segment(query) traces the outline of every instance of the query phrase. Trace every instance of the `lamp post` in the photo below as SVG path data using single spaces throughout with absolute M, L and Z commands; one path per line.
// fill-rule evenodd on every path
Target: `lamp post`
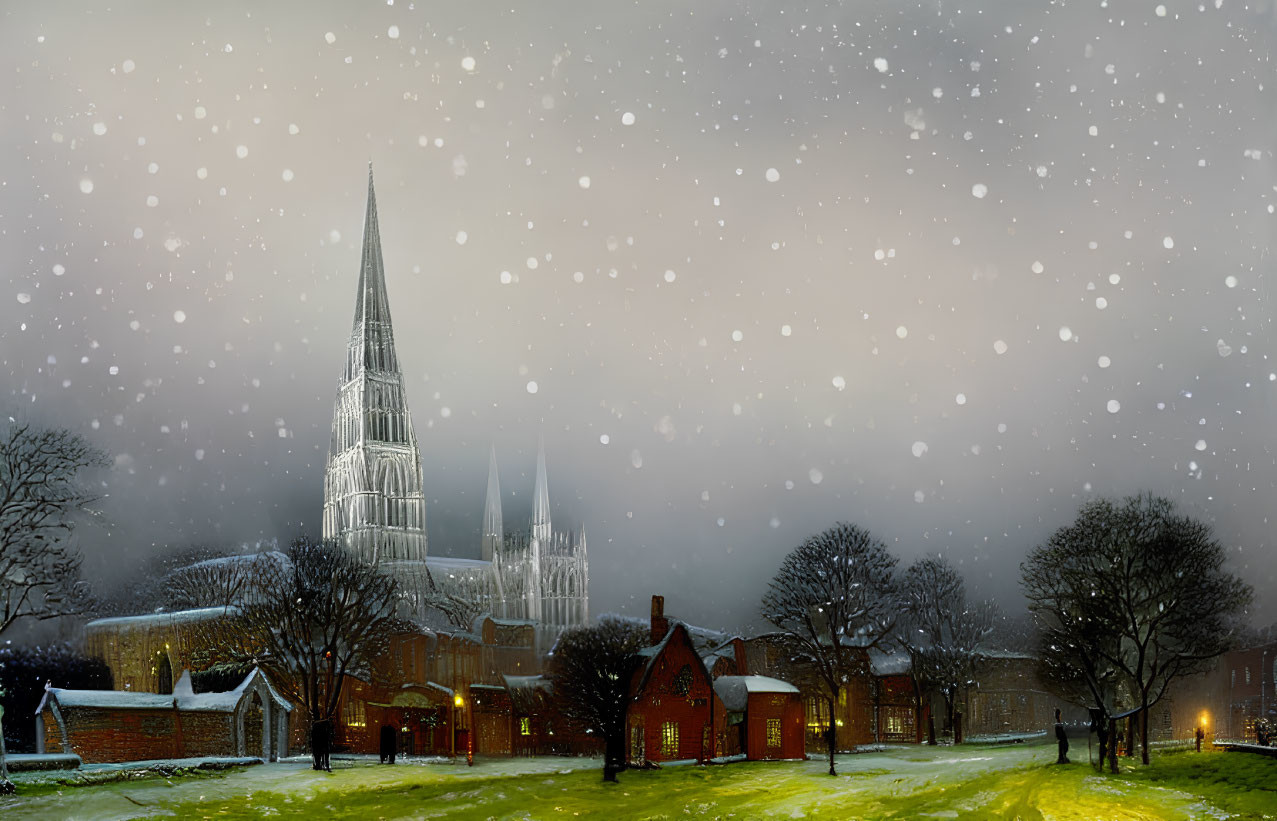
M 464 705 L 464 698 L 458 693 L 454 695 L 454 713 L 452 725 L 451 754 L 455 758 L 457 752 L 456 747 L 456 740 L 458 732 L 460 731 L 458 719 L 460 713 Z

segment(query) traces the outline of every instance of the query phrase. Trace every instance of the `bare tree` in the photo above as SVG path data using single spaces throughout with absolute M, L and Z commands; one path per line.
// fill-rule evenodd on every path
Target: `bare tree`
M 80 581 L 81 555 L 71 544 L 71 536 L 81 514 L 92 514 L 90 507 L 98 498 L 80 479 L 85 470 L 108 465 L 107 455 L 77 434 L 64 429 L 39 429 L 11 420 L 0 438 L 0 636 L 18 620 L 26 618 L 41 620 L 79 613 L 88 605 L 87 587 Z
M 388 649 L 390 637 L 408 627 L 393 617 L 399 597 L 396 581 L 334 543 L 302 539 L 293 542 L 285 553 L 286 561 L 261 562 L 260 594 L 246 599 L 235 614 L 208 628 L 200 643 L 216 643 L 225 662 L 250 660 L 262 667 L 284 696 L 304 708 L 312 727 L 322 722 L 330 724 L 335 718 L 344 681 L 347 675 L 370 676 L 375 660 Z
M 1060 601 L 1061 620 L 1050 614 L 1046 623 L 1063 625 L 1066 652 L 1079 659 L 1086 653 L 1099 657 L 1093 671 L 1079 664 L 1078 668 L 1086 676 L 1110 666 L 1120 674 L 1140 712 L 1142 763 L 1149 763 L 1148 710 L 1165 695 L 1174 679 L 1199 672 L 1234 643 L 1253 593 L 1249 586 L 1225 570 L 1225 552 L 1206 524 L 1177 513 L 1173 501 L 1144 494 L 1121 501 L 1099 500 L 1084 505 L 1074 522 L 1053 534 L 1045 545 L 1033 550 L 1024 566 L 1026 589 L 1032 597 L 1040 588 Z M 1042 605 L 1034 604 L 1036 613 L 1045 612 Z
M 613 618 L 605 619 L 596 625 L 569 629 L 559 636 L 550 661 L 550 667 L 555 696 L 565 717 L 600 734 L 605 746 L 603 781 L 616 782 L 618 772 L 625 767 L 625 735 L 631 678 L 641 658 L 635 654 L 647 644 L 648 633 L 638 625 Z
M 1089 557 L 1078 553 L 1079 544 L 1068 540 L 1055 539 L 1032 551 L 1021 568 L 1022 582 L 1036 630 L 1036 650 L 1039 676 L 1052 691 L 1066 700 L 1095 712 L 1100 745 L 1099 758 L 1102 767 L 1111 741 L 1108 730 L 1111 716 L 1129 706 L 1123 703 L 1125 692 L 1121 670 L 1110 660 L 1119 656 L 1121 639 L 1106 623 L 1104 611 L 1114 606 L 1113 602 L 1091 595 L 1087 585 Z
M 833 717 L 840 690 L 854 677 L 867 675 L 867 651 L 880 646 L 890 637 L 895 625 L 895 560 L 883 543 L 855 525 L 840 523 L 824 532 L 808 538 L 785 559 L 763 598 L 761 612 L 784 636 L 794 664 L 807 670 L 820 685 L 829 708 L 830 724 L 827 733 L 830 775 L 835 775 L 836 736 Z
M 968 602 L 962 577 L 945 559 L 924 557 L 905 571 L 901 592 L 906 624 L 896 634 L 897 641 L 910 655 L 915 681 L 915 711 L 919 708 L 923 685 L 934 687 L 944 699 L 946 712 L 946 728 L 953 730 L 955 704 L 962 689 L 973 681 L 982 642 L 992 634 L 996 609 L 992 602 Z
M 259 581 L 267 570 L 265 565 L 272 561 L 271 556 L 283 557 L 278 553 L 229 556 L 203 560 L 171 571 L 163 578 L 164 598 L 167 606 L 176 610 L 215 607 L 228 607 L 245 603 L 249 597 L 260 592 Z
M 472 629 L 476 618 L 485 612 L 484 604 L 475 598 L 466 596 L 437 583 L 427 567 L 425 591 L 418 596 L 420 608 L 433 610 L 442 615 L 450 626 L 462 631 L 468 631 Z

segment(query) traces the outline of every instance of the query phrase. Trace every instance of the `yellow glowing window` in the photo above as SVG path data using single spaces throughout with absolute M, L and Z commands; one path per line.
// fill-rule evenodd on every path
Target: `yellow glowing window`
M 366 727 L 366 716 L 365 705 L 363 701 L 351 698 L 346 704 L 343 717 L 346 725 L 349 727 Z
M 521 736 L 531 736 L 531 723 L 529 717 L 521 717 L 519 720 L 519 728 Z
M 663 722 L 661 730 L 661 752 L 663 757 L 667 759 L 672 759 L 677 757 L 679 750 L 679 730 L 677 722 Z
M 768 719 L 766 726 L 766 742 L 768 747 L 777 748 L 781 746 L 781 719 Z

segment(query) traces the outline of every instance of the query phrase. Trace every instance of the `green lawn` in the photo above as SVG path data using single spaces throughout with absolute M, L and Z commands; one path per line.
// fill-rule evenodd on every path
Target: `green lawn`
M 280 816 L 351 818 L 545 819 L 550 818 L 656 819 L 707 818 L 907 819 L 924 818 L 1015 819 L 1277 819 L 1277 760 L 1243 753 L 1163 753 L 1149 769 L 1131 765 L 1119 776 L 1099 775 L 1087 765 L 1053 766 L 1054 748 L 1042 744 L 1029 746 L 905 747 L 839 758 L 839 776 L 829 778 L 821 761 L 676 768 L 621 773 L 619 785 L 602 785 L 597 761 L 574 759 L 481 760 L 474 768 L 445 764 L 380 766 L 373 762 L 339 762 L 333 773 L 315 773 L 300 763 L 266 765 L 188 779 L 162 779 L 82 787 L 34 788 L 20 798 L 0 800 L 0 817 L 18 819 L 175 817 L 180 818 L 254 818 Z

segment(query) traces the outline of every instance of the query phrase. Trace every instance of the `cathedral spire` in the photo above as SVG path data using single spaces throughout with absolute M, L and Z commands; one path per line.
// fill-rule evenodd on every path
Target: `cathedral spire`
M 373 563 L 420 562 L 426 558 L 425 506 L 420 458 L 394 344 L 379 234 L 375 193 L 370 163 L 366 217 L 354 320 L 336 400 L 325 484 L 323 537 L 339 539 L 360 558 Z
M 545 457 L 544 437 L 540 436 L 538 442 L 537 469 L 534 490 L 532 528 L 532 536 L 540 541 L 542 545 L 549 546 L 552 532 Z
M 501 497 L 495 448 L 494 444 L 490 450 L 489 470 L 481 539 L 481 558 L 485 561 L 492 561 L 495 553 L 503 545 L 504 536 Z
M 370 162 L 365 222 L 358 292 L 350 346 L 344 378 L 348 382 L 364 371 L 385 371 L 398 373 L 399 367 L 395 350 L 379 233 L 378 217 L 372 166 Z

